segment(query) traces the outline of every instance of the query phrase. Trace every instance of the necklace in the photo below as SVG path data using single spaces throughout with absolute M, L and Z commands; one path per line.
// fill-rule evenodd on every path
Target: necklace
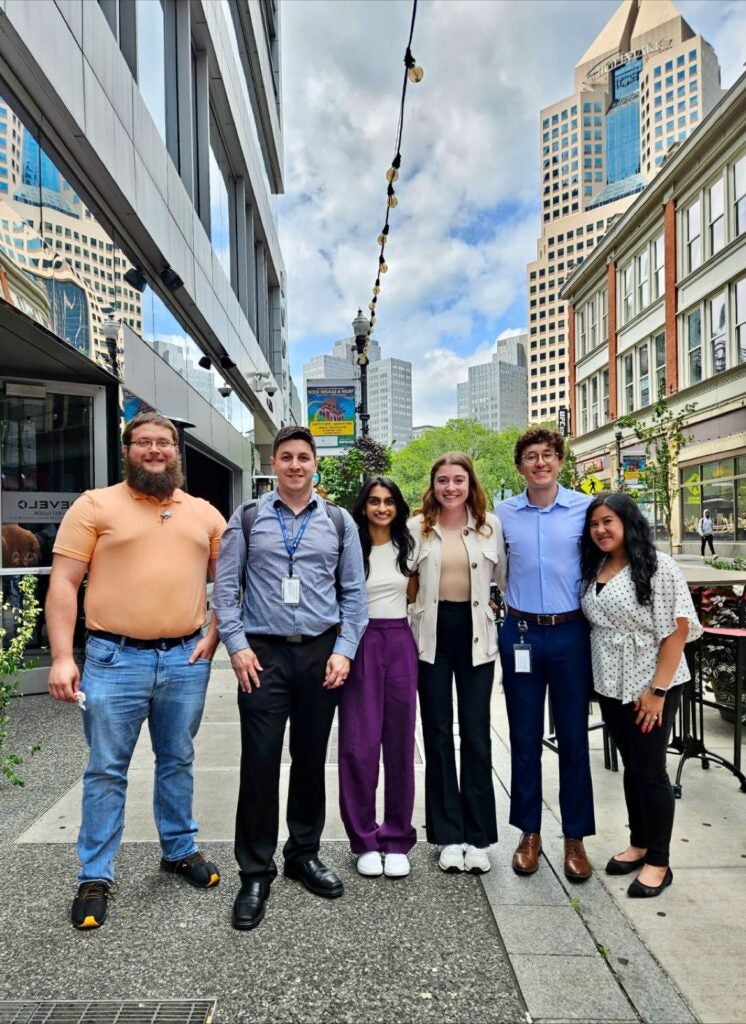
M 630 563 L 626 562 L 617 567 L 611 567 L 609 577 L 604 582 L 608 583 L 620 573 Z M 608 556 L 606 556 L 603 561 L 597 574 L 597 580 L 607 567 L 608 563 Z

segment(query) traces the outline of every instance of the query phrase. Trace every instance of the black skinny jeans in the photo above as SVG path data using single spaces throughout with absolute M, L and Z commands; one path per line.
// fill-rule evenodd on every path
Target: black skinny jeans
M 666 752 L 676 714 L 681 700 L 682 686 L 677 685 L 670 688 L 663 705 L 663 725 L 645 733 L 634 723 L 637 715 L 633 703 L 622 704 L 619 700 L 597 694 L 603 717 L 611 737 L 619 751 L 624 765 L 623 782 L 630 829 L 630 846 L 647 849 L 645 862 L 653 866 L 665 867 L 669 865 L 669 850 L 673 826 L 675 799 L 666 766 Z

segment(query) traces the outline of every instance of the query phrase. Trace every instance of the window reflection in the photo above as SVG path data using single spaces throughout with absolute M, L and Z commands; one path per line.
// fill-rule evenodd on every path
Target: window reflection
M 165 33 L 162 0 L 137 0 L 136 10 L 137 42 L 137 76 L 139 90 L 163 140 L 166 141 L 166 98 L 165 75 Z
M 214 116 L 211 115 L 210 127 L 209 177 L 210 199 L 210 231 L 212 246 L 222 266 L 229 281 L 233 282 L 231 266 L 231 237 L 234 231 L 231 224 L 233 197 L 232 178 L 223 143 L 218 130 Z

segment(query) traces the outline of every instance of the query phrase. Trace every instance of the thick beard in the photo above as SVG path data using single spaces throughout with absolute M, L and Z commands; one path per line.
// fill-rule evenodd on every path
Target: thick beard
M 162 499 L 170 497 L 176 488 L 182 486 L 184 478 L 181 466 L 180 454 L 177 452 L 171 461 L 166 464 L 161 472 L 153 473 L 127 459 L 125 465 L 125 479 L 127 484 L 135 490 L 146 495 Z

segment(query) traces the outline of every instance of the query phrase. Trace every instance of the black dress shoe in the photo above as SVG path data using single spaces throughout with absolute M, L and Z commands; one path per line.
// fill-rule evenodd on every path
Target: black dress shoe
M 343 883 L 337 875 L 316 858 L 312 858 L 302 862 L 285 862 L 284 873 L 287 877 L 299 880 L 312 894 L 331 899 L 341 897 L 344 892 Z
M 265 914 L 266 904 L 270 894 L 270 883 L 265 880 L 248 880 L 243 882 L 234 903 L 232 914 L 232 923 L 234 928 L 238 930 L 250 930 L 259 925 Z
M 645 856 L 633 861 L 621 861 L 613 857 L 608 862 L 605 869 L 606 874 L 616 876 L 629 874 L 642 867 L 645 862 Z
M 659 896 L 664 889 L 672 883 L 673 879 L 672 870 L 668 868 L 662 882 L 657 886 L 649 886 L 640 882 L 639 879 L 635 879 L 630 885 L 627 891 L 627 895 L 632 898 L 651 898 Z

